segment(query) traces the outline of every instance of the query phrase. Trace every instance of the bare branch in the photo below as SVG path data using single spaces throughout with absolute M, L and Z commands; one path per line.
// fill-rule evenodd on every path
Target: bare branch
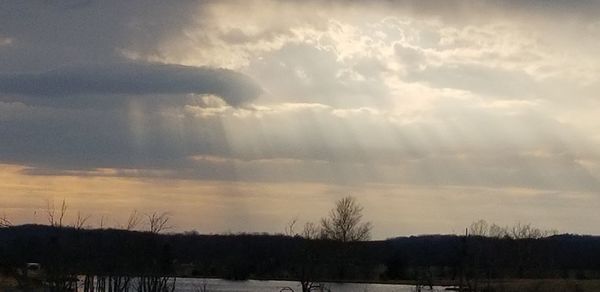
M 54 216 L 55 218 L 55 212 L 54 201 L 50 201 L 49 198 L 46 202 L 47 219 L 50 226 L 55 226 L 55 221 Z
M 309 239 L 317 239 L 320 235 L 321 231 L 319 227 L 315 223 L 311 222 L 307 222 L 304 226 L 302 233 L 302 237 Z
M 474 222 L 469 226 L 468 230 L 470 235 L 477 236 L 487 236 L 489 235 L 490 227 L 486 220 L 480 220 L 475 222 Z
M 100 229 L 104 229 L 105 225 L 106 217 L 107 216 L 103 215 L 100 218 L 99 227 Z
M 59 226 L 63 226 L 63 220 L 67 211 L 67 207 L 65 199 L 63 199 L 60 210 L 59 217 Z
M 469 226 L 468 230 L 471 235 L 499 238 L 526 239 L 537 239 L 558 234 L 558 231 L 553 229 L 551 230 L 545 230 L 535 227 L 530 224 L 526 224 L 518 223 L 511 227 L 503 227 L 492 223 L 491 225 L 484 220 L 481 220 L 474 222 Z
M 133 230 L 137 229 L 142 222 L 142 219 L 137 211 L 138 210 L 133 210 L 130 215 L 125 229 L 130 231 Z
M 148 222 L 149 227 L 149 231 L 152 233 L 156 233 L 157 234 L 170 229 L 174 227 L 170 225 L 169 226 L 170 217 L 168 213 L 164 212 L 160 213 L 154 212 L 154 213 L 147 215 L 146 215 Z
M 63 221 L 68 209 L 65 198 L 64 200 L 63 198 L 61 205 L 60 210 L 57 211 L 55 206 L 54 201 L 47 200 L 47 209 L 46 207 L 47 215 L 47 219 L 50 226 L 57 227 L 62 227 L 63 225 Z
M 12 222 L 7 218 L 6 214 L 3 214 L 2 218 L 1 216 L 0 219 L 0 228 L 4 228 L 13 226 Z
M 297 224 L 298 219 L 295 217 L 294 217 L 287 223 L 285 227 L 284 234 L 287 236 L 296 236 L 297 234 L 294 229 L 295 229 L 295 225 Z
M 355 197 L 348 196 L 336 202 L 336 207 L 330 211 L 329 217 L 321 219 L 321 235 L 325 238 L 344 242 L 355 241 L 369 240 L 372 227 L 371 222 L 361 223 L 362 217 L 362 212 L 363 208 L 357 203 Z
M 76 220 L 74 224 L 74 227 L 77 229 L 82 229 L 86 226 L 85 225 L 87 222 L 91 217 L 90 215 L 85 216 L 80 213 L 82 212 L 78 212 L 77 215 Z
M 488 232 L 488 236 L 490 237 L 499 238 L 503 238 L 508 236 L 508 232 L 506 227 L 502 227 L 496 224 L 492 224 L 489 228 Z

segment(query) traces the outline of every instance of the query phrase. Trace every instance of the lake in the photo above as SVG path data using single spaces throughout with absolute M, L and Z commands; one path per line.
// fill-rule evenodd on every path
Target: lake
M 301 292 L 301 288 L 299 282 L 285 281 L 260 281 L 256 280 L 238 281 L 231 281 L 219 279 L 202 279 L 180 278 L 177 281 L 177 291 L 201 292 L 204 285 L 206 285 L 206 292 L 222 291 L 237 292 L 270 292 L 268 291 L 278 292 L 283 288 L 288 287 L 292 288 L 295 292 Z M 326 286 L 333 292 L 411 292 L 416 291 L 414 286 L 385 284 L 339 283 L 326 283 Z M 443 287 L 434 287 L 434 291 L 444 291 Z M 426 288 L 421 291 L 431 291 Z

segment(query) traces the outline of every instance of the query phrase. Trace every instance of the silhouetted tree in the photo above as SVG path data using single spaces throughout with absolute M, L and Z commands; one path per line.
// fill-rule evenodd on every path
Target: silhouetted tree
M 156 212 L 153 212 L 153 213 L 146 215 L 147 219 L 147 223 L 149 227 L 149 232 L 157 234 L 170 229 L 174 227 L 169 224 L 170 218 L 170 217 L 168 213 L 164 212 L 160 213 Z
M 87 221 L 92 217 L 89 215 L 82 215 L 82 213 L 81 212 L 77 212 L 77 216 L 73 225 L 74 228 L 79 229 L 83 229 L 86 225 Z
M 3 228 L 12 226 L 12 223 L 5 214 L 0 217 L 0 228 Z
M 329 217 L 321 219 L 321 236 L 323 239 L 336 241 L 342 243 L 339 249 L 335 252 L 337 260 L 336 268 L 337 274 L 337 278 L 342 279 L 346 278 L 353 259 L 351 256 L 353 255 L 352 246 L 346 243 L 369 240 L 372 226 L 370 222 L 362 222 L 362 216 L 363 207 L 359 205 L 354 197 L 348 196 L 337 201 L 334 208 L 329 212 Z
M 301 236 L 304 238 L 313 240 L 318 238 L 320 236 L 321 232 L 319 226 L 312 222 L 306 222 L 304 226 Z
M 176 279 L 174 275 L 171 247 L 168 243 L 161 243 L 158 236 L 162 232 L 173 227 L 169 224 L 170 216 L 165 212 L 160 213 L 154 212 L 151 214 L 147 215 L 147 222 L 150 233 L 154 235 L 150 237 L 147 245 L 154 248 L 157 253 L 153 255 L 154 260 L 147 267 L 146 272 L 141 275 L 138 280 L 137 287 L 137 292 L 171 292 L 175 291 Z M 157 249 L 160 245 L 161 249 Z
M 349 196 L 343 198 L 336 202 L 335 208 L 331 210 L 328 218 L 324 218 L 321 220 L 322 236 L 327 239 L 344 242 L 359 241 L 365 241 L 370 239 L 370 234 L 372 226 L 370 222 L 361 223 L 363 207 L 359 205 L 354 197 Z
M 47 209 L 46 207 L 47 215 L 47 219 L 50 226 L 58 227 L 62 227 L 63 225 L 63 221 L 68 209 L 68 207 L 64 198 L 59 208 L 57 209 L 53 200 L 52 201 L 48 200 L 47 203 Z
M 294 217 L 287 223 L 284 229 L 284 235 L 293 237 L 294 236 L 298 236 L 299 234 L 295 232 L 295 228 L 298 221 L 298 218 Z

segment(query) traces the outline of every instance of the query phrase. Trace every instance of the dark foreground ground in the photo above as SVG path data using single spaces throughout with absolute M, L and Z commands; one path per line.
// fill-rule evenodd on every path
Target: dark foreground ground
M 600 291 L 600 280 L 575 280 L 553 279 L 507 279 L 505 280 L 497 280 L 486 283 L 479 287 L 477 291 L 512 292 L 575 292 Z M 16 280 L 6 276 L 0 276 L 0 292 L 19 292 L 23 291 L 34 292 L 43 292 L 45 289 L 41 286 L 30 287 L 29 289 L 18 289 Z M 415 285 L 415 281 L 393 281 L 394 284 L 411 285 Z M 451 288 L 450 281 L 439 281 L 435 286 L 446 285 Z M 422 291 L 427 291 L 427 287 L 424 287 Z M 416 285 L 414 290 L 417 291 Z

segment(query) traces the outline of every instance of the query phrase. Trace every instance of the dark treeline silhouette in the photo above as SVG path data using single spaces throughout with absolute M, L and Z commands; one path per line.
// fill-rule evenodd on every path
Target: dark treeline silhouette
M 395 281 L 414 284 L 419 292 L 422 286 L 441 284 L 452 285 L 459 291 L 529 291 L 522 288 L 507 290 L 498 285 L 507 279 L 600 279 L 600 237 L 568 235 L 557 235 L 556 231 L 541 230 L 528 224 L 517 224 L 511 227 L 503 227 L 481 220 L 473 223 L 465 231 L 465 235 L 433 235 L 402 237 L 381 241 L 370 241 L 371 223 L 362 221 L 362 208 L 353 197 L 346 197 L 337 201 L 330 213 L 317 224 L 308 222 L 300 232 L 295 232 L 296 218 L 285 227 L 285 235 L 253 234 L 219 235 L 202 235 L 195 232 L 165 234 L 171 227 L 168 213 L 155 212 L 143 215 L 134 210 L 125 224 L 113 229 L 85 227 L 89 218 L 78 213 L 74 224 L 66 226 L 64 220 L 68 209 L 64 199 L 58 208 L 52 203 L 48 203 L 47 213 L 48 225 L 28 225 L 14 226 L 5 216 L 0 223 L 0 274 L 16 279 L 19 287 L 42 287 L 51 292 L 75 291 L 76 286 L 86 292 L 171 292 L 175 290 L 177 277 L 212 277 L 236 280 L 252 279 L 285 279 L 299 281 L 303 292 L 322 291 L 324 281 Z M 27 267 L 40 265 L 43 269 L 43 277 L 28 277 Z M 581 291 L 576 282 L 573 291 Z M 531 291 L 542 291 L 536 286 Z
M 547 237 L 516 239 L 508 237 L 498 238 L 478 236 L 436 235 L 404 237 L 381 241 L 345 242 L 278 235 L 201 235 L 193 233 L 172 234 L 106 229 L 91 230 L 37 225 L 25 225 L 0 228 L 0 264 L 6 274 L 30 262 L 42 263 L 49 277 L 71 275 L 122 276 L 194 276 L 232 279 L 263 278 L 278 279 L 345 280 L 360 281 L 399 280 L 432 280 L 479 281 L 482 285 L 489 280 L 503 278 L 598 278 L 600 274 L 600 237 L 591 236 L 557 235 Z

